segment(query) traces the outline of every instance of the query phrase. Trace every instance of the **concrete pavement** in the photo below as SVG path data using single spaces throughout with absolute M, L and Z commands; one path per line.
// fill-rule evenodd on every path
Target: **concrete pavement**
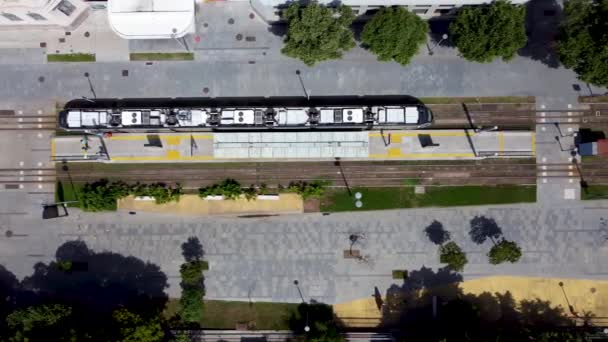
M 391 270 L 398 269 L 416 270 L 423 267 L 439 268 L 438 247 L 430 242 L 423 231 L 435 219 L 452 233 L 452 238 L 466 251 L 469 262 L 463 271 L 464 280 L 495 275 L 605 279 L 608 274 L 608 227 L 605 223 L 607 201 L 587 202 L 573 202 L 567 206 L 548 207 L 536 204 L 438 209 L 421 209 L 347 213 L 335 213 L 328 216 L 317 214 L 256 218 L 216 218 L 202 221 L 194 218 L 147 214 L 129 215 L 125 212 L 97 214 L 81 214 L 71 209 L 71 216 L 42 223 L 38 216 L 0 216 L 2 229 L 11 228 L 17 236 L 0 238 L 0 262 L 19 277 L 30 274 L 35 261 L 51 261 L 58 246 L 69 240 L 80 239 L 97 252 L 106 250 L 137 257 L 159 265 L 169 278 L 169 295 L 179 295 L 179 266 L 183 261 L 180 245 L 190 236 L 197 236 L 203 245 L 211 269 L 206 272 L 206 298 L 214 299 L 300 302 L 300 297 L 292 281 L 298 279 L 305 298 L 331 303 L 343 302 L 371 295 L 376 285 L 382 293 L 392 284 Z M 486 254 L 491 246 L 490 240 L 478 246 L 469 237 L 470 222 L 476 215 L 494 219 L 506 238 L 517 242 L 522 247 L 523 257 L 517 264 L 490 265 Z M 349 234 L 365 233 L 367 237 L 354 247 L 369 257 L 369 262 L 361 263 L 353 259 L 344 259 L 343 252 L 349 248 Z

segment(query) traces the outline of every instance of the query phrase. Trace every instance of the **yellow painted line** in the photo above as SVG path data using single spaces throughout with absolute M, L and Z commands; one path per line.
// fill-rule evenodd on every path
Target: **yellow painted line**
M 171 136 L 173 137 L 167 137 L 165 140 L 168 145 L 179 145 L 181 140 L 181 138 L 175 137 Z
M 54 159 L 55 155 L 55 138 L 51 139 L 51 159 Z
M 370 154 L 368 158 L 379 159 L 392 159 L 396 158 L 407 159 L 432 158 L 442 158 L 459 157 L 472 158 L 477 157 L 472 153 L 431 153 L 409 154 L 402 154 L 398 156 L 391 155 L 390 154 Z
M 434 132 L 420 131 L 416 133 L 404 133 L 390 132 L 391 138 L 400 137 L 416 137 L 422 134 L 430 135 L 432 138 L 433 136 L 440 137 L 440 136 L 447 137 L 457 137 L 474 136 L 478 134 L 472 131 L 466 132 Z M 382 137 L 382 134 L 378 133 L 369 133 L 369 137 Z M 385 132 L 384 137 L 388 139 L 388 134 L 390 133 Z
M 499 152 L 503 152 L 504 150 L 504 136 L 503 132 L 499 132 L 498 134 L 499 148 Z
M 106 138 L 109 140 L 123 140 L 128 141 L 147 140 L 149 135 L 158 135 L 161 140 L 165 140 L 172 141 L 182 139 L 190 139 L 191 135 L 186 134 L 184 135 L 161 135 L 152 133 L 148 135 L 138 135 L 118 136 L 114 135 L 110 138 Z M 192 138 L 197 139 L 213 139 L 213 135 L 192 135 Z
M 178 161 L 201 160 L 212 160 L 215 158 L 212 156 L 180 156 L 176 159 L 168 159 L 167 156 L 142 156 L 138 157 L 111 157 L 111 161 Z
M 536 139 L 535 132 L 532 132 L 531 135 L 531 141 L 532 147 L 531 145 L 533 155 L 535 155 L 536 149 L 536 145 L 535 147 L 536 141 Z
M 389 157 L 394 158 L 400 157 L 403 155 L 400 148 L 390 148 L 389 147 L 388 152 Z
M 179 160 L 179 159 L 181 155 L 179 151 L 173 150 L 168 150 L 166 153 L 166 159 L 171 160 Z

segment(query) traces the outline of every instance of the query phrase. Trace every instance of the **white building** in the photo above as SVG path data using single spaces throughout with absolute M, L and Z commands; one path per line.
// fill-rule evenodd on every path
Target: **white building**
M 465 6 L 474 6 L 492 2 L 492 0 L 344 0 L 340 1 L 330 0 L 318 0 L 319 3 L 331 6 L 338 3 L 351 7 L 354 13 L 361 18 L 369 17 L 376 13 L 379 9 L 383 7 L 402 6 L 407 8 L 411 11 L 426 19 L 438 16 L 453 14 L 458 7 Z M 269 21 L 276 21 L 280 20 L 281 9 L 288 6 L 288 1 L 282 0 L 251 0 L 253 6 Z M 510 0 L 515 4 L 522 4 L 529 0 Z
M 89 10 L 88 4 L 80 0 L 0 0 L 0 29 L 13 29 L 22 27 L 41 28 L 63 28 L 70 29 L 75 27 L 83 21 L 87 17 Z
M 163 39 L 180 38 L 191 32 L 194 32 L 195 16 L 195 0 L 108 0 L 108 16 L 110 25 L 113 31 L 121 37 L 127 39 Z

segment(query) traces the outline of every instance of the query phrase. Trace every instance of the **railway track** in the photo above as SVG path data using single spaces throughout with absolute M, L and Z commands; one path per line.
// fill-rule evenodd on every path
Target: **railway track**
M 187 187 L 195 187 L 211 184 L 227 178 L 235 179 L 244 185 L 264 183 L 273 186 L 278 184 L 285 185 L 294 180 L 310 181 L 320 179 L 328 180 L 335 186 L 400 186 L 408 184 L 408 180 L 417 180 L 417 184 L 426 185 L 499 184 L 536 184 L 538 178 L 580 178 L 578 168 L 571 164 L 539 164 L 531 163 L 509 164 L 500 163 L 470 164 L 405 164 L 359 163 L 342 162 L 339 166 L 332 163 L 296 163 L 292 164 L 256 163 L 231 165 L 227 164 L 217 164 L 202 168 L 186 164 L 178 169 L 173 169 L 150 164 L 123 170 L 115 170 L 83 169 L 73 164 L 65 171 L 59 168 L 54 175 L 50 172 L 42 176 L 43 181 L 55 179 L 64 182 L 85 183 L 105 178 L 130 182 L 155 182 L 180 183 Z M 608 171 L 606 163 L 586 163 L 581 166 L 582 176 L 589 182 L 608 182 Z M 0 170 L 0 182 L 14 181 L 15 178 L 2 178 L 3 174 Z M 34 174 L 24 180 L 37 180 L 40 175 Z
M 0 131 L 19 131 L 23 130 L 46 131 L 53 131 L 57 129 L 56 115 L 27 115 L 0 115 Z

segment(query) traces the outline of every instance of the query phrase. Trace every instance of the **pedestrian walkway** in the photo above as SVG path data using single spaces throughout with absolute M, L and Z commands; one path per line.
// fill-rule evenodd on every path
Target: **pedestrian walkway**
M 537 97 L 536 102 L 540 123 L 536 125 L 536 158 L 538 164 L 571 164 L 572 172 L 560 177 L 544 177 L 538 179 L 537 186 L 537 201 L 544 205 L 551 205 L 580 199 L 580 180 L 576 175 L 575 163 L 580 161 L 576 155 L 574 139 L 579 126 L 575 124 L 568 124 L 556 123 L 544 118 L 547 114 L 546 110 L 567 108 L 575 111 L 578 105 L 578 100 L 575 96 L 558 98 L 546 97 Z M 541 166 L 540 176 L 546 176 L 548 171 L 543 171 L 546 166 Z M 568 112 L 568 116 L 574 113 Z

